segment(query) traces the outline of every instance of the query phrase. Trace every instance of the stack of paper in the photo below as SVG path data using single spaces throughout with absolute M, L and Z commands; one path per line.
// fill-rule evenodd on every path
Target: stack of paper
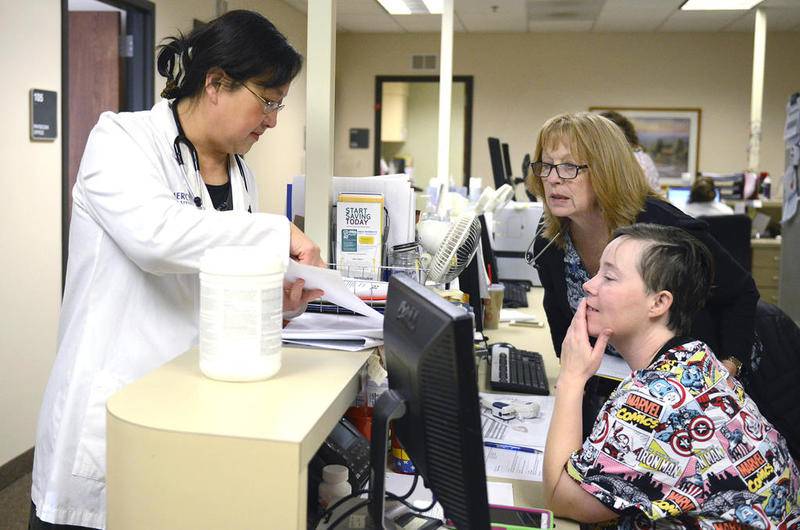
M 485 460 L 487 476 L 534 481 L 542 481 L 543 454 L 547 435 L 554 408 L 554 397 L 548 396 L 491 394 L 492 393 L 480 393 L 482 403 L 490 403 L 501 402 L 513 405 L 517 403 L 536 403 L 539 407 L 539 415 L 534 418 L 516 418 L 504 420 L 495 416 L 490 408 L 482 407 L 482 422 Z
M 283 342 L 332 349 L 356 351 L 374 347 L 382 344 L 383 330 L 382 320 L 356 315 L 343 315 L 319 313 L 305 313 L 291 321 L 282 332 Z
M 331 191 L 330 204 L 334 204 L 339 194 L 343 192 L 356 193 L 375 193 L 382 194 L 388 215 L 388 231 L 386 245 L 387 251 L 396 245 L 415 241 L 415 197 L 408 175 L 401 174 L 366 177 L 333 177 L 331 184 Z M 294 216 L 304 216 L 305 186 L 305 176 L 295 176 L 292 183 L 291 210 Z
M 358 313 L 358 315 L 320 314 L 306 313 L 294 319 L 283 329 L 282 336 L 284 342 L 326 348 L 355 351 L 373 347 L 382 344 L 383 332 L 383 315 L 371 308 L 352 291 L 345 283 L 338 271 L 308 266 L 290 260 L 289 266 L 285 276 L 286 281 L 294 281 L 299 278 L 304 279 L 306 289 L 320 289 L 324 291 L 323 299 Z

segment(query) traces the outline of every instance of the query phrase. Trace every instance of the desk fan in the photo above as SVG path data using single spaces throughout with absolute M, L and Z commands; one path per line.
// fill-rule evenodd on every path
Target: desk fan
M 427 270 L 427 275 L 424 279 L 438 284 L 447 283 L 456 278 L 468 265 L 479 247 L 481 227 L 478 215 L 495 209 L 505 204 L 513 195 L 513 189 L 507 183 L 496 191 L 486 188 L 473 209 L 460 214 L 450 221 L 442 221 L 434 219 L 423 220 L 418 224 L 419 240 L 425 252 L 421 258 L 423 270 Z

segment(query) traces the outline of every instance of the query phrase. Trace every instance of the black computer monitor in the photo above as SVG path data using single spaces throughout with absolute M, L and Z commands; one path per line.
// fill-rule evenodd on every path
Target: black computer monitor
M 388 374 L 389 388 L 378 400 L 373 411 L 369 515 L 376 528 L 383 528 L 384 487 L 388 422 L 393 419 L 396 433 L 426 485 L 443 507 L 444 515 L 461 530 L 470 529 L 488 530 L 490 526 L 479 402 L 473 346 L 472 319 L 463 309 L 448 302 L 412 279 L 399 275 L 390 277 L 384 320 L 384 351 Z
M 506 177 L 500 140 L 498 138 L 490 137 L 488 139 L 489 153 L 495 187 L 498 190 L 504 183 L 510 183 Z
M 501 143 L 504 164 L 504 168 L 507 181 L 512 182 L 514 179 L 513 174 L 510 157 L 509 147 L 509 143 Z

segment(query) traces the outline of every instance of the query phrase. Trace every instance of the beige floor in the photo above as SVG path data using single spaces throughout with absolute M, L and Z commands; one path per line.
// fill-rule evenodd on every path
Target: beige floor
M 28 473 L 11 484 L 0 492 L 0 528 L 7 530 L 27 530 L 27 526 L 30 506 L 31 474 Z

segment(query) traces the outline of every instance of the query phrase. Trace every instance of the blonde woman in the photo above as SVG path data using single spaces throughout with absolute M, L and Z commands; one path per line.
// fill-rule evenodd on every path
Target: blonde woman
M 713 255 L 716 269 L 716 281 L 706 307 L 693 319 L 692 334 L 710 346 L 733 375 L 739 375 L 743 365 L 749 364 L 754 337 L 754 319 L 758 293 L 752 278 L 706 230 L 707 225 L 688 216 L 659 197 L 650 187 L 620 128 L 608 119 L 592 113 L 561 114 L 547 121 L 539 133 L 528 177 L 528 188 L 545 203 L 542 223 L 528 253 L 528 260 L 538 271 L 544 290 L 544 305 L 556 354 L 560 356 L 562 343 L 574 314 L 584 295 L 583 284 L 598 272 L 600 257 L 614 230 L 638 222 L 675 226 L 686 230 L 705 243 Z M 594 411 L 586 410 L 585 427 L 594 419 Z

